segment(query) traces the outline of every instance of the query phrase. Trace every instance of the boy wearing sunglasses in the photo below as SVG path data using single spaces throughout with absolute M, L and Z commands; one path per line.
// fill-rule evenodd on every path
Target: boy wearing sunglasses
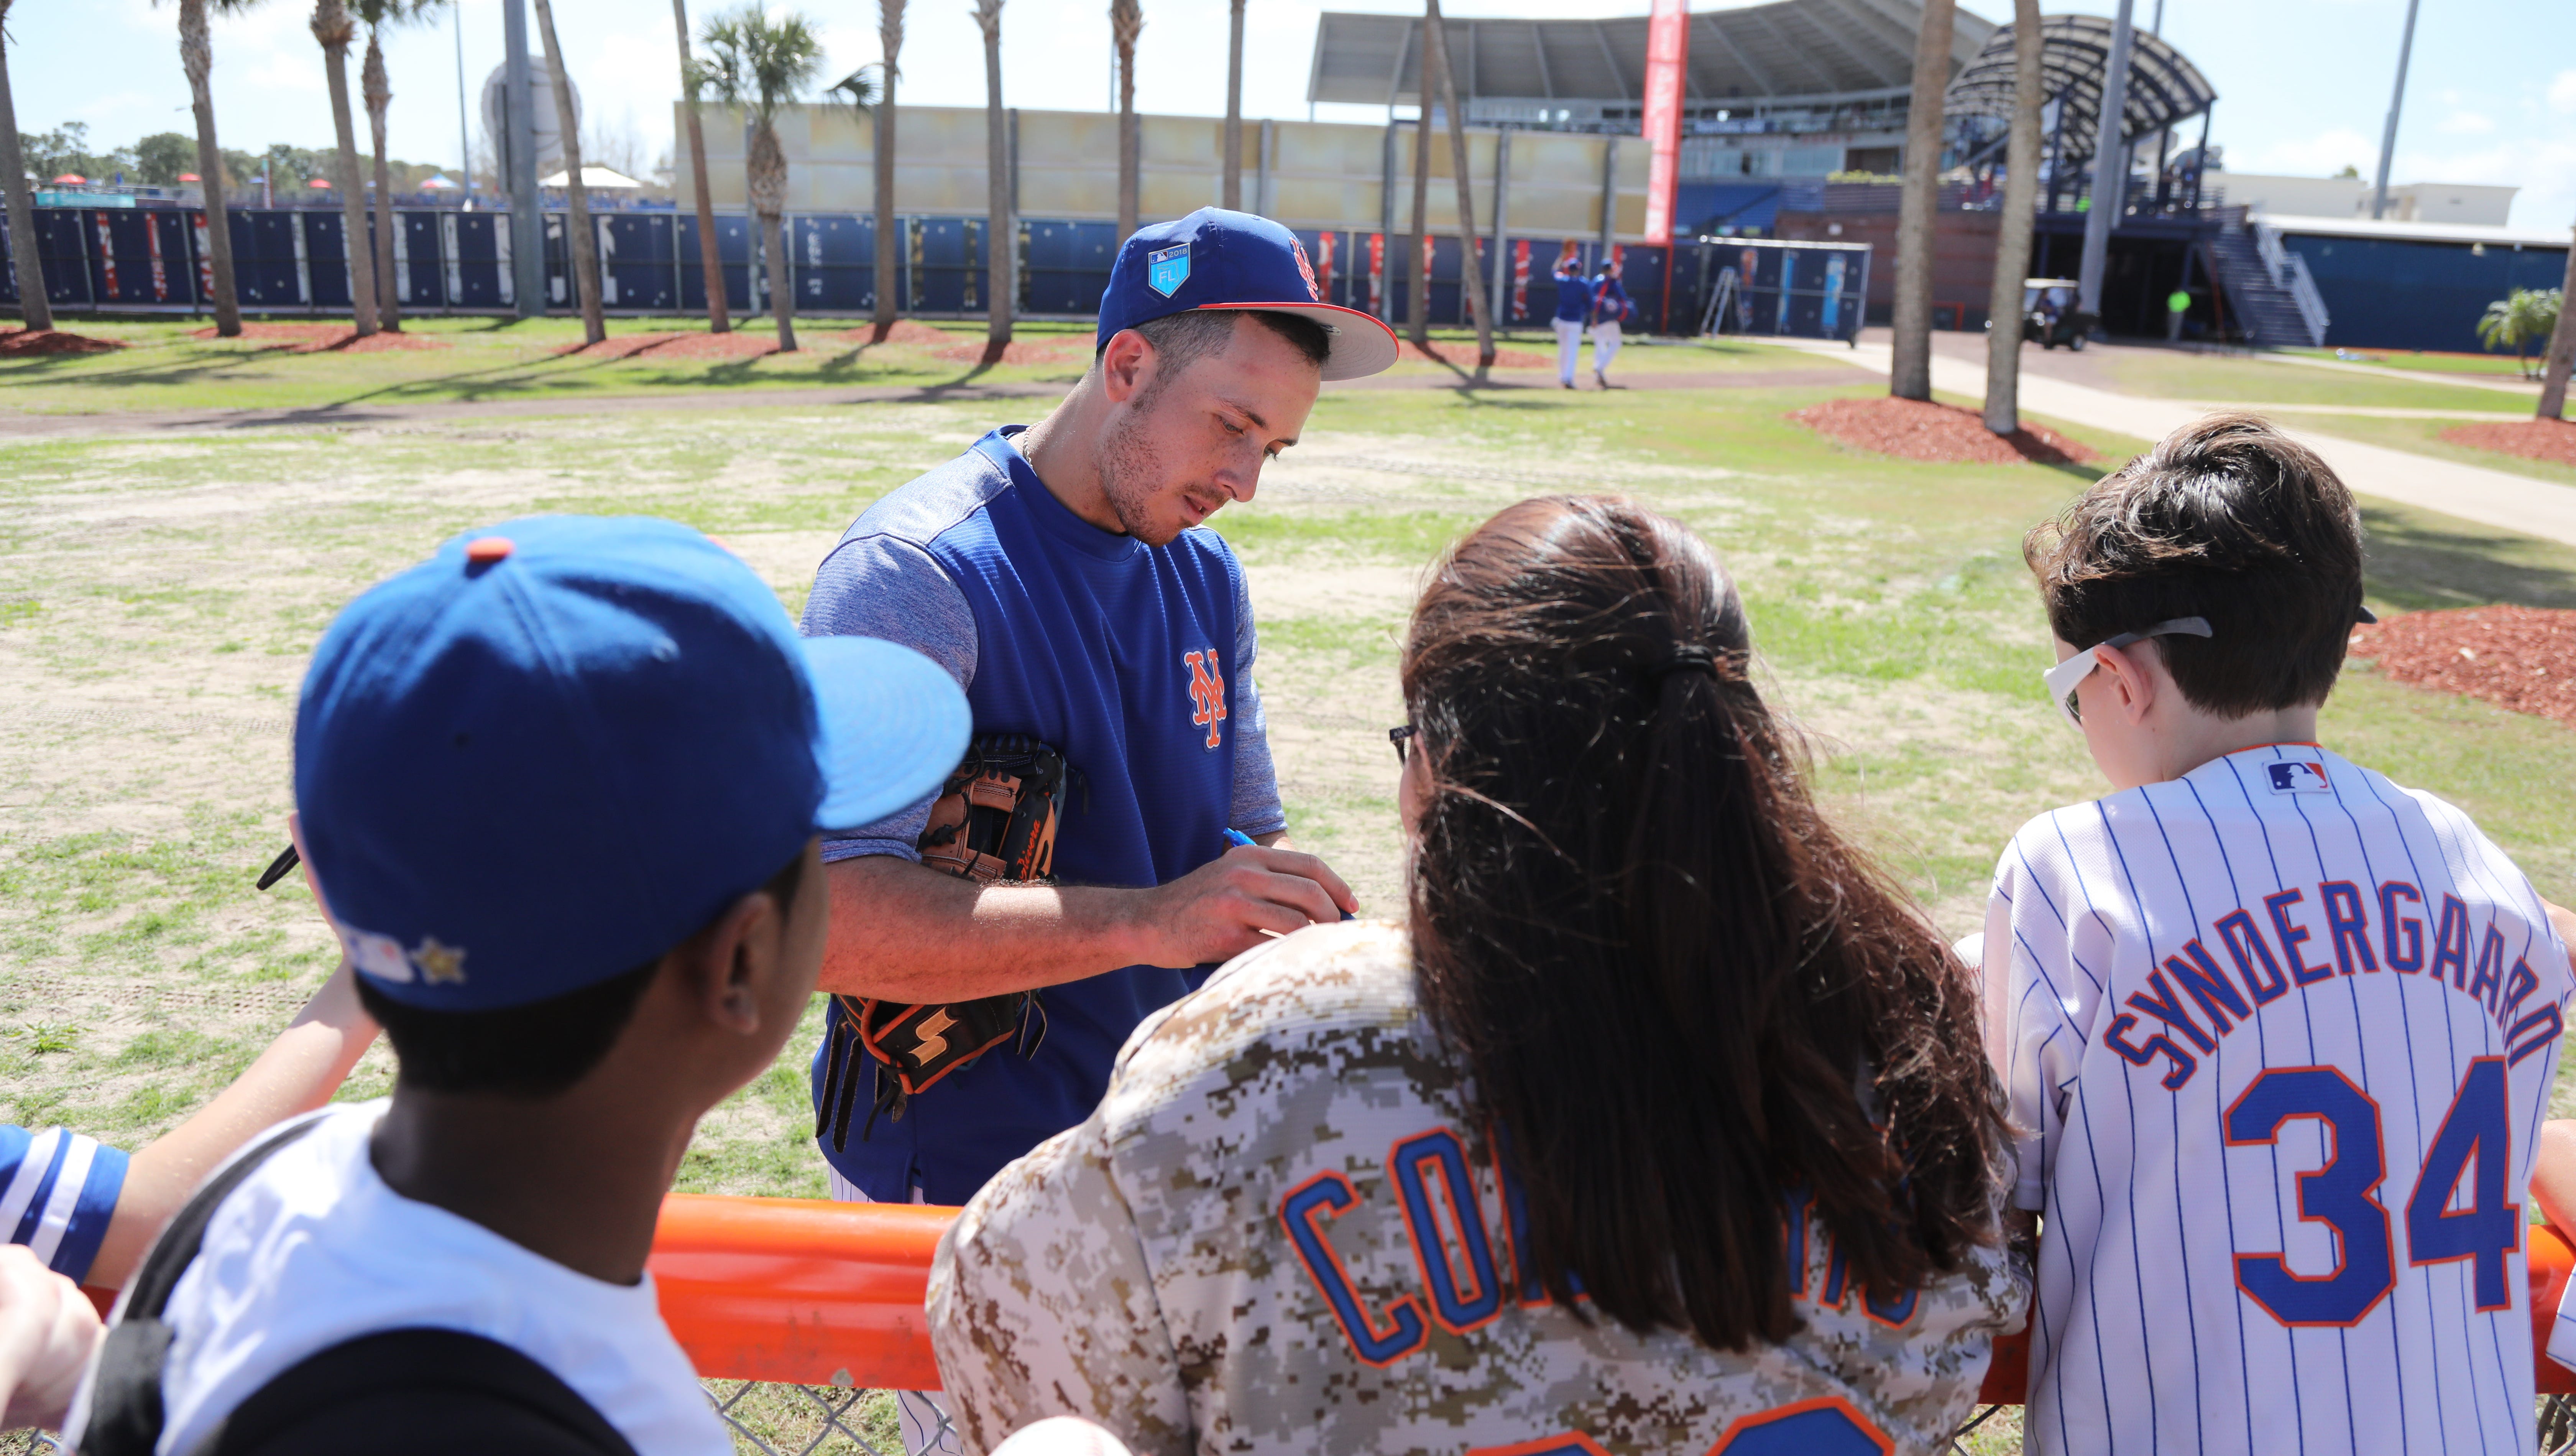
M 2061 661 L 2044 678 L 2114 791 L 2029 823 L 2001 857 L 1983 937 L 1987 1038 L 2017 1132 L 2015 1207 L 2042 1218 L 2026 1436 L 2035 1452 L 2109 1451 L 2115 1441 L 2177 1452 L 2420 1451 L 2453 1439 L 2495 1450 L 2530 1443 L 2535 1389 L 2520 1207 L 2564 1032 L 2569 957 L 2529 880 L 2455 807 L 2348 761 L 2318 743 L 2317 721 L 2363 607 L 2362 544 L 2354 501 L 2323 460 L 2256 417 L 2231 413 L 2191 424 L 2101 482 L 2026 542 Z

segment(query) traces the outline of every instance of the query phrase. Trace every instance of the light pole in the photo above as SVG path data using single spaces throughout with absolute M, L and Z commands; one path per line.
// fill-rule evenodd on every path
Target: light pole
M 511 197 L 514 304 L 520 318 L 542 317 L 546 310 L 543 224 L 539 208 L 532 80 L 524 0 L 505 0 L 505 101 L 507 188 Z
M 2375 221 L 2382 217 L 2386 206 L 2394 144 L 2397 134 L 2419 0 L 2409 0 L 2390 107 L 2387 114 L 2379 158 L 2371 215 Z
M 2129 160 L 2125 124 L 2125 101 L 2131 49 L 2133 0 L 2120 0 L 2115 19 L 2111 47 L 2107 60 L 2093 159 L 2093 175 L 2079 271 L 2079 309 L 2100 318 L 2102 285 L 2107 263 L 2107 246 L 2120 209 Z

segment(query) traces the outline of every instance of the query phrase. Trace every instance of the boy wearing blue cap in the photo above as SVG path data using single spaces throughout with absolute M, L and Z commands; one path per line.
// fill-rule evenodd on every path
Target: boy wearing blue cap
M 316 886 L 401 1067 L 391 1101 L 338 1108 L 292 1123 L 214 1176 L 138 1271 L 70 1423 L 86 1453 L 493 1450 L 726 1454 L 731 1444 L 661 1319 L 645 1264 L 659 1207 L 699 1116 L 773 1062 L 811 993 L 828 925 L 816 836 L 876 819 L 938 781 L 967 736 L 964 698 L 933 663 L 883 641 L 801 639 L 760 579 L 704 536 L 667 522 L 556 517 L 513 521 L 447 547 L 351 604 L 321 641 L 303 689 L 296 731 L 296 793 Z
M 960 457 L 893 491 L 863 513 L 819 569 L 803 622 L 809 637 L 856 633 L 904 642 L 936 660 L 966 691 L 977 735 L 1015 734 L 1050 746 L 1074 776 L 1052 851 L 1058 885 L 982 884 L 919 864 L 931 792 L 823 850 L 837 910 L 822 988 L 899 1003 L 954 1003 L 1042 987 L 1043 1036 L 997 1047 L 918 1092 L 897 1116 L 867 1117 L 865 1080 L 816 1059 L 816 1091 L 859 1108 L 821 1106 L 836 1197 L 960 1204 L 1005 1164 L 1091 1113 L 1120 1045 L 1146 1016 L 1191 990 L 1211 966 L 1280 933 L 1357 908 L 1346 886 L 1320 859 L 1290 850 L 1252 669 L 1258 648 L 1241 565 L 1205 520 L 1224 505 L 1253 498 L 1263 464 L 1296 441 L 1323 381 L 1375 374 L 1396 358 L 1395 334 L 1373 317 L 1322 302 L 1302 247 L 1285 227 L 1245 213 L 1208 209 L 1138 231 L 1123 244 L 1102 301 L 1093 367 L 1041 423 L 990 432 Z M 906 1443 L 919 1452 L 942 1436 L 936 1405 L 906 1399 Z M 824 1053 L 842 1041 L 839 1004 Z M 1229 830 L 1257 842 L 1229 850 Z

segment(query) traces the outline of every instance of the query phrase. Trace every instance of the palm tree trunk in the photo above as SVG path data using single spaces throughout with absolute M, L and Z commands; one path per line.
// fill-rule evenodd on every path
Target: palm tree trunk
M 787 165 L 771 119 L 758 118 L 747 155 L 747 191 L 751 205 L 759 218 L 763 237 L 763 262 L 780 351 L 791 352 L 797 348 L 791 319 L 792 301 L 785 277 L 786 253 L 782 221 Z
M 677 27 L 687 130 L 702 274 L 711 333 L 726 334 L 730 328 L 719 246 L 716 234 L 700 110 L 701 89 L 696 79 L 691 52 L 686 0 L 673 0 L 675 23 Z
M 1137 38 L 1143 24 L 1139 0 L 1112 0 L 1110 11 L 1119 70 L 1119 188 L 1118 199 L 1120 240 L 1135 233 L 1140 221 L 1140 123 L 1134 108 L 1134 63 Z
M 1955 0 L 1925 0 L 1915 54 L 1897 243 L 1897 265 L 1892 322 L 1894 341 L 1890 393 L 1898 398 L 1930 400 L 1930 348 L 1933 236 L 1936 218 L 1942 125 L 1942 98 L 1949 76 L 1955 17 Z
M 988 178 L 988 338 L 981 362 L 987 366 L 1000 363 L 1012 336 L 1016 281 L 1016 222 L 1013 216 L 1009 169 L 1009 140 L 1003 103 L 1000 37 L 1003 0 L 978 0 L 976 17 L 983 34 L 987 84 Z
M 1409 332 L 1416 346 L 1427 350 L 1430 277 L 1427 217 L 1429 169 L 1431 164 L 1430 101 L 1430 68 L 1427 43 L 1417 82 L 1418 108 L 1413 167 L 1411 228 L 1406 261 L 1410 275 L 1409 302 Z
M 569 204 L 567 224 L 575 291 L 583 322 L 586 347 L 606 341 L 597 242 L 588 207 L 574 100 L 548 0 L 534 0 L 561 135 Z
M 2014 0 L 2014 94 L 2006 158 L 2007 175 L 2002 200 L 1994 278 L 1990 289 L 1987 382 L 1983 416 L 1986 428 L 2001 436 L 2019 430 L 2017 392 L 2022 333 L 2023 278 L 2028 274 L 2037 197 L 2041 113 L 2044 95 L 2041 25 L 2038 0 Z
M 2576 246 L 2571 246 L 2560 307 L 2547 350 L 2542 389 L 2537 405 L 2536 418 L 2554 420 L 2563 417 L 2572 366 L 2576 366 Z
M 1246 0 L 1231 0 L 1231 10 L 1227 105 L 1223 138 L 1224 157 L 1222 191 L 1222 206 L 1230 211 L 1242 208 L 1242 79 Z
M 1476 266 L 1478 243 L 1467 143 L 1452 70 L 1448 63 L 1444 27 L 1438 0 L 1426 0 L 1426 41 L 1424 51 L 1426 67 L 1436 65 L 1439 89 L 1446 115 L 1457 190 L 1458 227 L 1462 248 L 1462 287 L 1478 341 L 1478 378 L 1482 378 L 1495 362 L 1496 352 L 1484 288 L 1479 287 Z
M 899 72 L 898 59 L 903 39 L 904 0 L 880 0 L 880 36 L 883 53 L 882 91 L 872 117 L 875 226 L 872 342 L 884 342 L 890 335 L 897 313 L 898 226 L 895 211 L 896 123 L 895 90 Z
M 386 135 L 387 115 L 391 95 L 376 25 L 369 25 L 369 43 L 362 69 L 362 95 L 370 120 L 373 149 L 375 231 L 373 241 L 377 288 L 382 326 L 387 331 L 400 331 L 399 289 L 395 267 L 394 228 L 397 222 L 392 209 Z
M 25 332 L 51 331 L 54 325 L 42 275 L 32 192 L 27 183 L 7 71 L 5 21 L 11 0 L 0 0 L 0 192 L 5 192 L 10 230 L 10 246 Z
M 310 27 L 325 56 L 326 77 L 335 127 L 337 174 L 335 184 L 340 189 L 353 321 L 357 337 L 367 337 L 378 331 L 372 247 L 368 246 L 367 223 L 345 67 L 346 53 L 355 31 L 342 0 L 317 0 Z
M 212 303 L 218 337 L 239 337 L 242 328 L 234 275 L 228 212 L 225 200 L 223 163 L 218 142 L 210 91 L 211 47 L 206 0 L 181 0 L 179 20 L 181 57 L 191 86 L 198 160 L 214 294 Z

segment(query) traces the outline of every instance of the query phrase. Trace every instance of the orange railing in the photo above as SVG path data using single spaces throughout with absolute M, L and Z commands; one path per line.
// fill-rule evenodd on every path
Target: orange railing
M 702 1376 L 873 1388 L 935 1388 L 940 1384 L 921 1305 L 935 1244 L 958 1209 L 673 1194 L 665 1201 L 651 1262 L 665 1317 Z M 2530 1227 L 2528 1268 L 2536 1351 L 2544 1351 L 2576 1251 L 2554 1228 Z M 2026 1386 L 2027 1335 L 2001 1340 L 1980 1396 L 1981 1403 L 2019 1404 Z M 2542 1394 L 2576 1394 L 2576 1374 L 2543 1357 L 2535 1359 Z

